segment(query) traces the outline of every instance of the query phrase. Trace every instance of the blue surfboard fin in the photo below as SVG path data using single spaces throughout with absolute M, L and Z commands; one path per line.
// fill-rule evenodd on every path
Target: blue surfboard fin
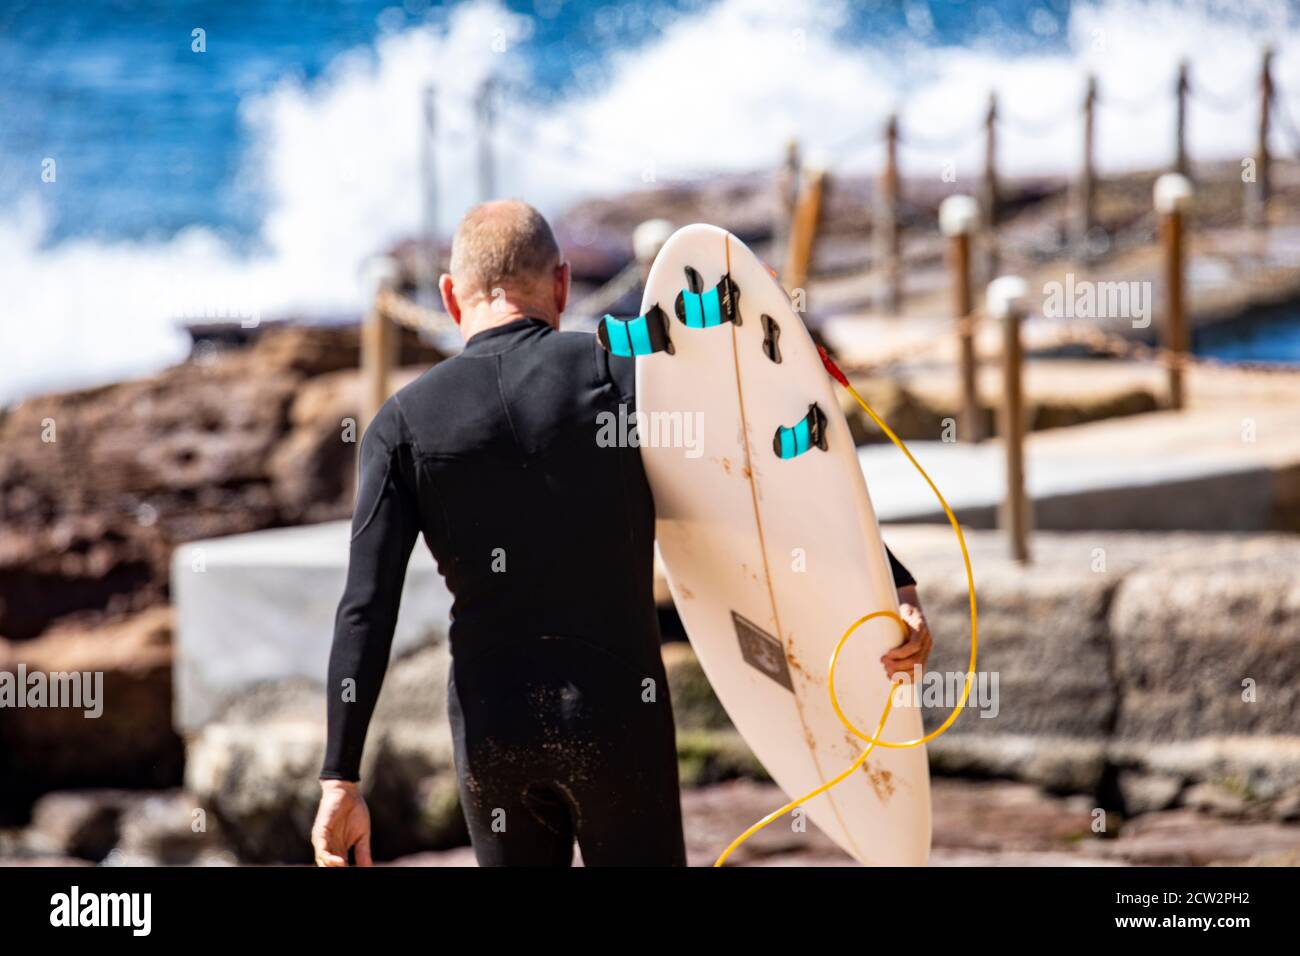
M 611 354 L 624 357 L 631 357 L 662 352 L 673 354 L 674 350 L 669 334 L 669 321 L 663 309 L 656 304 L 645 314 L 629 320 L 620 320 L 607 313 L 601 320 L 597 328 L 598 342 Z
M 809 408 L 808 414 L 795 425 L 788 427 L 778 427 L 773 440 L 773 449 L 780 459 L 791 459 L 803 454 L 814 447 L 827 451 L 826 437 L 827 421 L 825 414 L 815 402 Z
M 706 291 L 700 291 L 698 272 L 689 268 L 687 273 L 690 286 L 679 292 L 675 302 L 676 317 L 689 328 L 710 328 L 729 322 L 740 326 L 741 320 L 738 303 L 740 293 L 738 287 L 728 274 L 724 274 L 715 287 Z

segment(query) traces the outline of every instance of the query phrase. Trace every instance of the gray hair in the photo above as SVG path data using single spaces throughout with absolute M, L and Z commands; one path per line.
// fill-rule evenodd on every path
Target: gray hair
M 544 217 L 532 206 L 519 199 L 487 201 L 470 209 L 458 225 L 451 248 L 450 270 L 462 300 L 491 294 L 492 290 L 502 287 L 528 287 L 539 280 L 547 279 L 561 262 L 560 251 L 552 229 Z

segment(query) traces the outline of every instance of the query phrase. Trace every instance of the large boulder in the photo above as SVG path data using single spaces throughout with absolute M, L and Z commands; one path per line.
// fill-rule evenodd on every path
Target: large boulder
M 219 820 L 230 842 L 244 861 L 310 862 L 310 830 L 320 796 L 318 777 L 324 754 L 325 704 L 323 689 L 309 680 L 271 682 L 242 697 L 189 739 L 186 784 L 199 803 Z M 387 858 L 460 844 L 467 839 L 457 797 L 446 708 L 446 684 L 449 659 L 444 643 L 423 647 L 392 663 L 370 728 L 362 771 L 362 789 L 379 825 L 374 831 L 373 850 L 378 858 Z
M 335 386 L 341 401 L 298 401 L 306 383 L 329 372 L 355 378 L 360 356 L 357 328 L 289 327 L 267 329 L 249 348 L 221 351 L 203 348 L 193 359 L 150 377 L 98 388 L 29 398 L 0 417 L 0 549 L 0 637 L 18 640 L 36 637 L 58 618 L 80 612 L 123 613 L 166 601 L 170 553 L 177 543 L 311 520 L 346 517 L 351 509 L 353 469 L 348 465 L 358 437 L 345 439 L 340 419 L 359 408 L 355 392 Z M 405 334 L 400 359 L 428 365 L 440 356 Z M 331 436 L 335 447 L 322 447 L 324 434 Z M 282 444 L 297 450 L 276 456 Z
M 171 727 L 172 694 L 171 611 L 161 606 L 90 629 L 64 624 L 31 641 L 0 643 L 0 673 L 36 675 L 90 675 L 81 684 L 83 693 L 97 697 L 95 708 L 62 706 L 6 708 L 0 726 L 0 804 L 17 813 L 36 795 L 50 790 L 83 787 L 166 787 L 179 783 L 184 759 L 182 742 Z

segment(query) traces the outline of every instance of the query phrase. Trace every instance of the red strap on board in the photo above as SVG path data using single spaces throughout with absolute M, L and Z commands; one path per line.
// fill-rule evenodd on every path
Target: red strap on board
M 831 358 L 826 350 L 823 346 L 818 346 L 818 351 L 827 372 L 843 386 L 847 388 L 850 384 L 847 378 Z

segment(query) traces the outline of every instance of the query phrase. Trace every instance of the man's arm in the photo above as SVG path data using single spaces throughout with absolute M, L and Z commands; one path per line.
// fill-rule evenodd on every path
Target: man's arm
M 418 513 L 414 495 L 403 477 L 398 455 L 402 437 L 400 413 L 391 399 L 367 430 L 361 445 L 357 499 L 353 519 L 347 582 L 337 613 L 327 681 L 328 731 L 322 779 L 358 781 L 364 741 L 386 671 L 409 557 L 419 530 Z

